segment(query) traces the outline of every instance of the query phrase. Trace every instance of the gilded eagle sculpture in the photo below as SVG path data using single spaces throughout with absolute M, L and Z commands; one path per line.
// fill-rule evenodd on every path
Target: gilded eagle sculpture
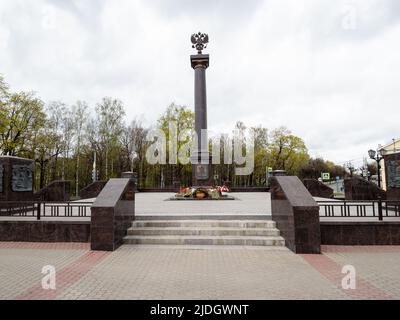
M 199 33 L 192 34 L 191 39 L 192 45 L 193 43 L 192 48 L 195 48 L 198 52 L 198 54 L 202 54 L 202 50 L 206 48 L 209 41 L 208 35 L 206 34 L 202 34 L 201 32 L 197 32 Z

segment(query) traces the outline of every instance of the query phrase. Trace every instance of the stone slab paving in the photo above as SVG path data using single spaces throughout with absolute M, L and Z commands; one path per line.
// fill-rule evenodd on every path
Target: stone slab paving
M 87 244 L 56 244 L 4 243 L 0 244 L 0 299 L 7 299 L 400 299 L 400 276 L 398 272 L 400 263 L 400 247 L 339 247 L 335 246 L 323 247 L 324 255 L 296 255 L 285 248 L 245 247 L 163 246 L 134 246 L 124 245 L 114 252 L 90 252 Z M 353 264 L 357 271 L 357 290 L 345 290 L 341 288 L 342 266 Z M 56 266 L 56 290 L 45 290 L 41 289 L 42 267 L 49 264 Z
M 339 265 L 353 265 L 359 278 L 365 280 L 366 284 L 370 286 L 370 290 L 373 290 L 375 295 L 386 294 L 393 298 L 400 298 L 400 246 L 368 246 L 362 247 L 332 246 L 324 246 L 325 256 L 326 256 Z M 375 257 L 375 261 L 371 261 L 371 257 Z
M 55 243 L 51 244 L 37 243 L 18 243 L 0 242 L 0 300 L 11 299 L 15 299 L 20 294 L 36 285 L 41 284 L 43 266 L 52 265 L 58 270 L 62 269 L 75 261 L 86 252 L 88 252 L 89 244 L 63 244 Z
M 235 197 L 237 200 L 226 200 L 222 201 L 208 200 L 197 201 L 199 200 L 186 201 L 182 200 L 178 201 L 168 201 L 167 199 L 175 195 L 173 193 L 136 193 L 136 214 L 141 215 L 150 215 L 159 214 L 163 215 L 178 214 L 200 214 L 207 215 L 228 213 L 229 214 L 235 214 L 271 215 L 271 206 L 270 193 L 259 193 L 253 192 L 255 193 L 229 193 L 229 195 Z

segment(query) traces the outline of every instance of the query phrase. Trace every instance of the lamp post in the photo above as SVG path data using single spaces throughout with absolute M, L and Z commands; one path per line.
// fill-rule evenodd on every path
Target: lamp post
M 385 150 L 381 149 L 376 152 L 376 151 L 371 149 L 371 150 L 368 151 L 368 156 L 369 154 L 370 159 L 375 160 L 377 163 L 378 182 L 378 187 L 381 188 L 381 183 L 380 170 L 381 168 L 380 163 L 383 158 L 383 157 Z

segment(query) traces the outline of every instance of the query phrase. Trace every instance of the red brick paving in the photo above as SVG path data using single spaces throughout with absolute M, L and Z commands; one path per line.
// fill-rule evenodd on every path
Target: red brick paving
M 0 242 L 0 249 L 32 249 L 55 250 L 85 250 L 84 254 L 61 270 L 56 270 L 56 290 L 43 290 L 40 282 L 17 296 L 16 299 L 54 299 L 65 291 L 67 288 L 76 283 L 91 270 L 95 266 L 111 253 L 107 252 L 90 251 L 90 244 L 86 243 L 38 243 L 16 242 Z M 319 255 L 300 255 L 305 261 L 349 297 L 355 299 L 393 299 L 394 297 L 386 291 L 375 286 L 368 281 L 356 274 L 356 289 L 350 289 L 346 290 L 342 288 L 341 283 L 345 274 L 342 273 L 342 265 L 336 262 L 324 254 Z M 400 246 L 321 246 L 323 253 L 396 253 L 400 252 Z
M 0 249 L 40 249 L 51 250 L 55 249 L 66 250 L 90 250 L 90 243 L 58 243 L 24 242 L 0 242 Z
M 400 252 L 400 246 L 392 246 L 388 245 L 382 246 L 350 246 L 330 245 L 322 245 L 321 248 L 322 252 L 331 253 L 358 253 L 356 252 L 365 253 L 381 253 Z
M 86 253 L 66 267 L 61 270 L 56 270 L 56 290 L 43 290 L 41 283 L 30 288 L 23 293 L 17 296 L 15 299 L 20 300 L 28 300 L 33 299 L 37 300 L 48 299 L 54 299 L 68 287 L 80 280 L 87 273 L 97 264 L 110 254 L 109 252 L 91 251 Z
M 300 255 L 315 269 L 322 275 L 330 281 L 345 293 L 354 299 L 394 299 L 391 295 L 380 289 L 376 287 L 364 279 L 359 276 L 356 270 L 356 289 L 348 289 L 346 290 L 342 288 L 342 279 L 346 276 L 342 272 L 342 266 L 323 254 L 319 255 L 305 254 Z M 355 252 L 348 248 L 349 251 L 345 252 Z M 359 252 L 368 252 L 366 251 L 356 251 Z M 357 247 L 353 249 L 358 250 Z M 335 248 L 339 250 L 341 248 Z

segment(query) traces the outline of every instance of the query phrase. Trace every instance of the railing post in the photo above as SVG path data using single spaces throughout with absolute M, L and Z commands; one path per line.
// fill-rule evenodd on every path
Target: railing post
M 378 196 L 378 209 L 379 221 L 382 221 L 383 219 L 382 201 L 382 200 L 381 196 Z
M 41 212 L 41 204 L 42 203 L 38 202 L 37 215 L 37 220 L 40 220 Z

